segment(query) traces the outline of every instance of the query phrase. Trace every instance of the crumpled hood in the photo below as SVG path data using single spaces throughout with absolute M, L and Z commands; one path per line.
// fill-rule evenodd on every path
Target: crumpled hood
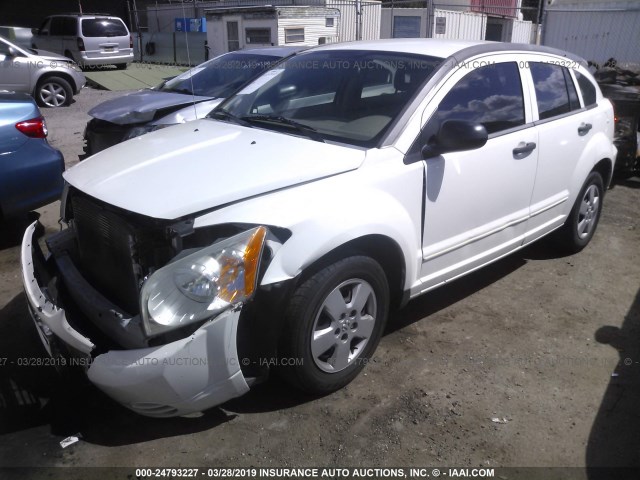
M 136 92 L 103 102 L 92 109 L 88 112 L 91 117 L 121 125 L 151 122 L 158 110 L 169 109 L 176 109 L 194 102 L 200 102 L 211 99 L 210 97 L 194 96 L 184 94 L 158 91 L 149 89 L 145 89 Z
M 98 153 L 65 172 L 64 177 L 69 184 L 85 193 L 115 206 L 154 218 L 174 219 L 275 190 L 357 169 L 366 157 L 363 150 L 322 143 L 301 137 L 205 119 L 170 127 L 129 140 Z

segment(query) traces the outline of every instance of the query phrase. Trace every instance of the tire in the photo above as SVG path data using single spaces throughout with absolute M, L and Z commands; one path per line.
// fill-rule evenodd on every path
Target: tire
M 315 273 L 297 288 L 290 300 L 285 311 L 285 328 L 280 342 L 281 374 L 286 381 L 303 391 L 313 394 L 326 394 L 342 388 L 353 380 L 366 364 L 378 345 L 387 320 L 389 304 L 389 286 L 383 269 L 377 262 L 367 256 L 351 256 L 330 265 Z M 351 305 L 356 300 L 358 305 Z
M 128 66 L 128 64 L 126 63 L 120 63 L 122 64 L 117 64 L 115 65 L 118 71 L 119 70 L 126 70 Z
M 599 173 L 594 171 L 589 174 L 564 225 L 559 230 L 556 238 L 561 249 L 567 253 L 577 253 L 587 246 L 594 234 L 600 217 L 603 203 L 604 193 L 604 185 L 602 177 Z
M 40 80 L 35 90 L 34 96 L 39 106 L 46 107 L 57 107 L 69 105 L 73 97 L 73 92 L 71 87 L 67 80 L 59 77 L 51 76 Z

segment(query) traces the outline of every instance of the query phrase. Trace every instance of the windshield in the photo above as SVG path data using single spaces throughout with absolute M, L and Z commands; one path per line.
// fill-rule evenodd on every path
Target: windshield
M 373 147 L 443 59 L 414 54 L 374 51 L 342 50 L 323 50 L 300 54 L 266 72 L 221 105 L 213 116 L 223 120 L 250 123 L 254 126 L 299 134 L 302 127 L 325 139 L 367 147 Z M 290 128 L 295 122 L 297 133 Z
M 282 57 L 256 54 L 237 54 L 231 53 L 216 58 L 198 66 L 167 82 L 160 88 L 161 91 L 183 93 L 209 97 L 226 98 L 238 88 L 261 72 L 269 68 L 279 61 Z

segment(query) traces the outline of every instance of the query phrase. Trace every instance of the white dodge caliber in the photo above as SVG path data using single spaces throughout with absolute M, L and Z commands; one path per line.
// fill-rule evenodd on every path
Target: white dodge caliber
M 579 57 L 553 49 L 514 44 L 404 39 L 330 45 L 303 52 L 272 68 L 224 102 L 206 118 L 139 137 L 107 149 L 67 171 L 61 214 L 65 228 L 47 238 L 45 254 L 34 237 L 35 224 L 26 229 L 21 254 L 23 281 L 32 315 L 46 349 L 84 366 L 90 381 L 120 403 L 143 415 L 162 417 L 200 411 L 244 394 L 276 367 L 290 383 L 308 392 L 327 393 L 345 386 L 360 372 L 378 344 L 390 309 L 515 251 L 552 232 L 558 245 L 575 253 L 588 244 L 596 228 L 615 159 L 613 111 Z

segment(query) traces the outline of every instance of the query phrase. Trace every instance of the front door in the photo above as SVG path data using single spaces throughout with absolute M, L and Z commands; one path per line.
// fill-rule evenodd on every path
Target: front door
M 531 108 L 526 99 L 517 62 L 499 59 L 478 68 L 462 65 L 438 93 L 425 112 L 430 118 L 424 126 L 421 138 L 426 142 L 436 133 L 444 120 L 452 119 L 472 121 L 483 124 L 489 134 L 489 139 L 485 146 L 477 150 L 450 153 L 425 160 L 425 181 L 422 280 L 422 291 L 426 290 L 485 264 L 510 252 L 522 245 L 527 226 L 531 195 L 534 187 L 537 159 L 537 131 L 530 121 Z

